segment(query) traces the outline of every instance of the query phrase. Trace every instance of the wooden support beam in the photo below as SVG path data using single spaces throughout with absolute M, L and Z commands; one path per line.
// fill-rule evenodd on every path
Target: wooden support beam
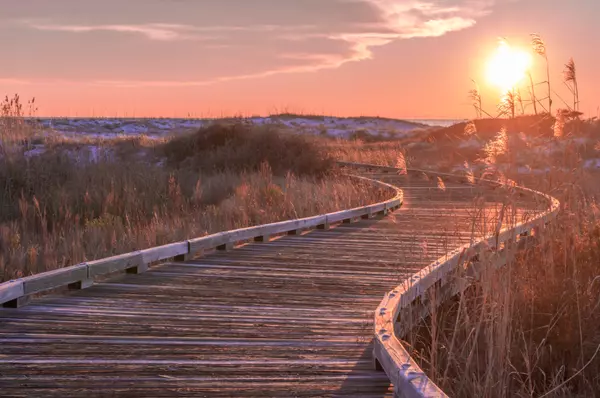
M 234 247 L 234 243 L 232 242 L 229 242 L 225 243 L 216 247 L 217 250 L 222 251 L 229 251 L 233 249 Z
M 149 267 L 147 263 L 142 263 L 126 269 L 126 273 L 129 274 L 141 274 L 147 272 L 147 271 Z
M 71 290 L 80 290 L 88 288 L 92 286 L 94 282 L 95 281 L 91 278 L 87 278 L 87 279 L 75 282 L 68 285 L 68 289 Z
M 24 296 L 24 289 L 22 280 L 11 280 L 0 285 L 0 304 L 5 305 L 6 303 L 10 303 L 20 297 Z M 16 305 L 16 301 L 14 304 Z
M 190 260 L 194 258 L 195 257 L 199 257 L 203 255 L 203 251 L 199 251 L 199 252 L 192 254 L 193 253 L 188 253 L 175 256 L 174 259 L 175 262 L 185 262 Z
M 384 371 L 384 370 L 381 364 L 375 355 L 373 355 L 373 369 L 376 371 Z
M 31 302 L 31 297 L 29 296 L 23 296 L 19 297 L 4 303 L 1 305 L 5 308 L 20 308 L 27 305 Z
M 88 274 L 88 265 L 84 263 L 74 266 L 59 269 L 23 278 L 23 292 L 25 296 L 53 289 L 82 281 L 87 281 L 90 277 Z
M 384 209 L 380 211 L 375 214 L 379 217 L 384 217 L 388 215 L 388 209 Z
M 326 223 L 321 224 L 317 225 L 317 229 L 322 230 L 329 230 L 330 228 L 330 224 L 326 222 Z

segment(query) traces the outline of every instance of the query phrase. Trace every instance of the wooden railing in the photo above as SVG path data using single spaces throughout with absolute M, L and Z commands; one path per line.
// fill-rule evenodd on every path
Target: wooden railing
M 376 215 L 384 215 L 399 208 L 403 201 L 402 191 L 391 185 L 360 176 L 350 176 L 388 189 L 395 195 L 390 199 L 379 203 L 321 215 L 222 232 L 198 238 L 133 252 L 58 269 L 6 282 L 0 284 L 0 306 L 16 308 L 27 304 L 31 296 L 59 288 L 82 289 L 92 286 L 95 278 L 121 271 L 136 274 L 145 272 L 151 263 L 158 263 L 171 259 L 182 261 L 199 255 L 208 250 L 228 250 L 238 242 L 251 241 L 268 241 L 271 236 L 282 234 L 295 235 L 306 229 L 328 229 L 331 224 L 340 223 L 348 223 L 359 218 L 369 218 Z
M 458 268 L 466 264 L 471 264 L 464 272 L 467 276 L 478 275 L 477 268 L 483 266 L 481 259 L 487 254 L 488 266 L 499 267 L 506 264 L 511 255 L 511 243 L 531 235 L 532 230 L 545 225 L 557 216 L 560 204 L 558 200 L 550 196 L 534 190 L 517 186 L 508 187 L 542 200 L 548 205 L 547 209 L 533 219 L 489 235 L 478 241 L 455 249 L 421 270 L 385 295 L 374 314 L 374 355 L 376 366 L 385 372 L 394 386 L 395 396 L 411 398 L 434 397 L 448 397 L 434 382 L 432 382 L 412 358 L 399 339 L 408 332 L 411 327 L 418 325 L 418 319 L 422 319 L 434 305 L 439 305 L 446 299 L 459 293 L 469 286 L 464 279 L 456 278 Z M 445 181 L 467 183 L 466 176 L 413 169 L 407 171 L 443 177 Z M 389 172 L 400 172 L 397 168 L 356 163 L 345 163 L 345 165 L 366 170 Z M 504 185 L 496 181 L 477 179 L 480 184 L 490 184 L 497 187 Z M 435 303 L 427 302 L 431 297 L 436 297 Z M 432 290 L 436 290 L 435 296 L 429 295 Z M 417 322 L 413 321 L 417 313 Z
M 523 222 L 473 243 L 457 248 L 421 270 L 386 294 L 375 312 L 374 321 L 374 357 L 394 385 L 396 397 L 446 397 L 445 393 L 426 376 L 401 343 L 397 335 L 405 333 L 412 323 L 403 323 L 403 311 L 413 311 L 417 304 L 425 309 L 432 303 L 426 303 L 428 294 L 434 288 L 442 291 L 437 297 L 451 297 L 468 286 L 454 279 L 455 270 L 467 262 L 475 263 L 479 255 L 491 247 L 498 249 L 492 253 L 494 265 L 500 266 L 507 262 L 508 252 L 499 248 L 529 234 L 534 228 L 543 226 L 555 217 L 559 208 L 559 202 L 550 196 L 524 187 L 511 187 L 529 195 L 542 199 L 548 204 L 548 209 L 531 221 Z M 27 304 L 30 296 L 60 288 L 83 289 L 92 285 L 95 278 L 121 271 L 129 273 L 141 273 L 146 271 L 150 264 L 163 262 L 168 260 L 183 261 L 199 255 L 206 250 L 228 250 L 236 243 L 248 241 L 268 241 L 271 236 L 282 234 L 295 235 L 306 229 L 328 229 L 330 225 L 341 222 L 348 223 L 358 218 L 369 218 L 375 215 L 384 215 L 399 208 L 403 202 L 403 195 L 400 189 L 389 184 L 364 177 L 351 176 L 392 190 L 394 197 L 376 204 L 305 218 L 233 230 L 80 264 L 34 275 L 0 284 L 0 304 L 5 307 L 17 307 Z M 339 162 L 341 166 L 384 173 L 399 173 L 399 168 L 356 163 Z M 408 171 L 440 176 L 446 181 L 467 182 L 467 177 L 423 170 L 408 169 Z M 481 184 L 502 185 L 495 181 L 479 179 Z

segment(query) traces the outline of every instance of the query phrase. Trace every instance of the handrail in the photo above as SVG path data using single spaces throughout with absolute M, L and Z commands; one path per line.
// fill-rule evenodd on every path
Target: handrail
M 10 281 L 0 284 L 0 305 L 6 307 L 18 307 L 26 304 L 31 295 L 66 286 L 72 289 L 83 289 L 92 285 L 95 277 L 122 271 L 129 273 L 142 273 L 148 269 L 149 264 L 170 259 L 185 260 L 206 250 L 229 250 L 235 243 L 252 239 L 256 241 L 268 241 L 270 236 L 283 233 L 294 235 L 309 228 L 328 229 L 330 225 L 339 222 L 349 223 L 355 218 L 369 218 L 376 214 L 383 215 L 400 207 L 403 202 L 402 190 L 390 184 L 365 177 L 350 175 L 354 177 L 392 190 L 396 193 L 393 198 L 371 205 L 299 219 L 285 221 L 221 232 L 197 238 L 84 263 Z M 531 221 L 518 223 L 515 227 L 491 234 L 476 243 L 464 245 L 448 253 L 418 272 L 391 291 L 385 294 L 375 313 L 374 335 L 375 339 L 374 356 L 395 387 L 395 395 L 405 397 L 448 397 L 443 391 L 428 378 L 397 338 L 394 324 L 401 311 L 409 307 L 434 286 L 447 287 L 451 285 L 448 276 L 465 260 L 472 260 L 486 247 L 498 247 L 502 243 L 515 240 L 518 235 L 528 234 L 531 230 L 548 222 L 557 215 L 560 204 L 554 197 L 524 187 L 515 186 L 511 188 L 540 197 L 549 203 L 548 210 Z M 399 173 L 399 168 L 359 163 L 337 162 L 342 166 L 380 171 L 386 173 Z M 420 172 L 466 181 L 463 176 L 426 170 L 408 169 L 408 172 Z M 481 182 L 497 185 L 507 185 L 492 180 L 476 179 Z M 500 263 L 507 260 L 500 258 Z
M 207 250 L 228 250 L 236 243 L 253 239 L 257 241 L 268 241 L 271 235 L 286 233 L 293 236 L 308 228 L 328 229 L 331 224 L 342 222 L 346 223 L 351 222 L 356 218 L 369 218 L 375 215 L 385 215 L 390 211 L 398 209 L 403 204 L 403 192 L 398 188 L 383 182 L 359 176 L 350 175 L 350 177 L 365 181 L 391 190 L 396 194 L 392 198 L 378 203 L 320 215 L 221 232 L 202 237 L 137 251 L 75 265 L 5 282 L 0 284 L 0 307 L 19 307 L 27 304 L 32 295 L 63 287 L 74 289 L 83 289 L 93 285 L 95 277 L 122 271 L 135 274 L 145 272 L 151 263 L 159 262 L 174 258 L 178 260 L 186 260 Z
M 417 300 L 421 301 L 428 290 L 432 288 L 443 288 L 453 295 L 466 288 L 465 284 L 452 286 L 449 279 L 451 273 L 466 261 L 475 261 L 479 253 L 489 247 L 499 248 L 501 244 L 516 241 L 517 236 L 525 236 L 537 227 L 543 226 L 558 215 L 560 205 L 559 201 L 551 196 L 528 188 L 517 186 L 509 187 L 541 198 L 548 202 L 548 209 L 534 219 L 526 222 L 520 222 L 516 226 L 491 234 L 476 242 L 464 245 L 448 253 L 413 275 L 391 291 L 386 294 L 374 314 L 374 333 L 375 337 L 374 354 L 377 366 L 383 369 L 394 386 L 395 396 L 411 398 L 436 397 L 448 397 L 445 393 L 426 375 L 401 343 L 396 335 L 395 322 L 402 311 L 412 306 Z M 357 163 L 344 162 L 343 165 L 387 172 L 400 172 L 398 168 Z M 457 179 L 461 182 L 465 181 L 466 177 L 452 174 L 416 169 L 408 169 L 407 172 L 420 172 Z M 496 266 L 504 265 L 509 257 L 505 253 L 497 252 Z M 486 179 L 476 178 L 480 182 L 503 186 L 509 185 Z

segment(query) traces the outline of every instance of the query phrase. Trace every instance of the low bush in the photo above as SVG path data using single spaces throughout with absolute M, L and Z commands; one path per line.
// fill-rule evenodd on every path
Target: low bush
M 200 169 L 206 171 L 255 171 L 259 169 L 262 163 L 268 163 L 276 175 L 285 175 L 288 171 L 298 176 L 315 176 L 319 177 L 332 172 L 335 164 L 333 159 L 319 142 L 313 138 L 287 132 L 283 133 L 273 126 L 253 126 L 241 123 L 216 124 L 199 130 L 193 134 L 174 138 L 164 145 L 163 150 L 169 165 L 179 168 L 187 168 Z

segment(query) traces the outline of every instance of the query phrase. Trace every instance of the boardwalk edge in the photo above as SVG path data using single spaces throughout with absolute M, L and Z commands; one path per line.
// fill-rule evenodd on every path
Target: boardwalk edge
M 236 243 L 259 240 L 279 234 L 298 234 L 305 230 L 321 228 L 326 230 L 331 225 L 367 215 L 382 214 L 400 207 L 403 202 L 403 192 L 398 188 L 383 182 L 361 176 L 349 175 L 349 177 L 376 185 L 389 190 L 395 195 L 391 198 L 382 202 L 350 209 L 300 219 L 290 220 L 245 228 L 221 232 L 197 238 L 142 250 L 122 254 L 45 272 L 6 282 L 0 284 L 0 307 L 18 307 L 28 304 L 30 296 L 65 287 L 73 289 L 83 289 L 92 286 L 95 278 L 121 272 L 136 274 L 145 272 L 151 264 L 165 262 L 171 259 L 176 261 L 189 259 L 199 255 L 208 250 L 232 249 Z

